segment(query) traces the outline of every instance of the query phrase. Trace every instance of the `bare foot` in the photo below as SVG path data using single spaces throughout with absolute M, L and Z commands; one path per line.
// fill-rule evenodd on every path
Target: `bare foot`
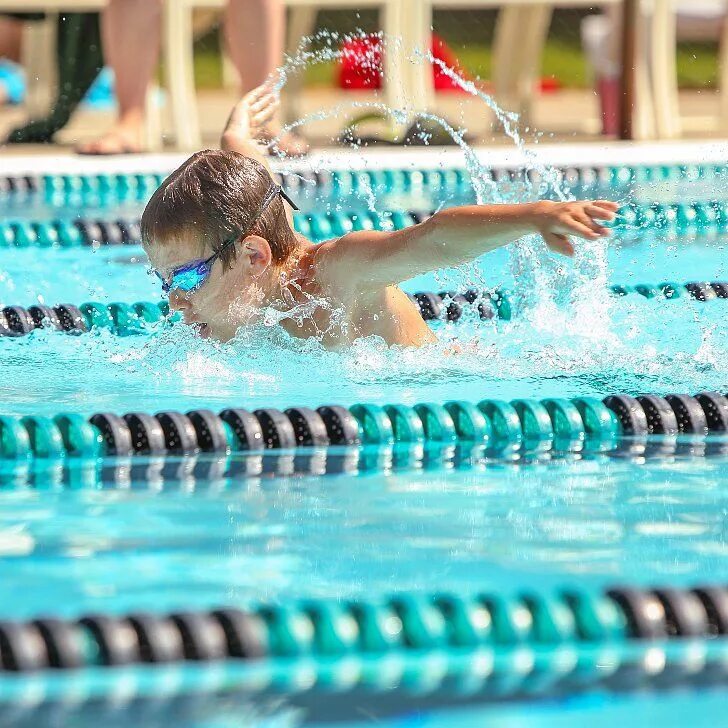
M 115 127 L 97 139 L 77 146 L 75 152 L 85 155 L 113 155 L 137 153 L 142 152 L 141 132 L 137 131 L 132 131 L 123 127 Z

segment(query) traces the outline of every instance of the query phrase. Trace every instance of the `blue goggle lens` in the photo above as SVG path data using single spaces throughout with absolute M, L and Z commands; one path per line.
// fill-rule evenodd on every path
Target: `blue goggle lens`
M 195 291 L 205 282 L 209 274 L 210 270 L 209 266 L 204 263 L 200 263 L 190 267 L 186 267 L 173 271 L 169 280 L 165 280 L 158 274 L 162 282 L 163 292 L 168 293 L 173 290 L 178 290 L 187 293 Z

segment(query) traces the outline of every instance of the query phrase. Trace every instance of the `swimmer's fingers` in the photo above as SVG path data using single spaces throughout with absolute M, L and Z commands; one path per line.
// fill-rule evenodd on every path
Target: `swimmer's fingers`
M 251 123 L 255 126 L 265 126 L 276 114 L 279 108 L 279 98 L 269 93 L 258 100 L 250 106 Z
M 601 235 L 593 229 L 587 223 L 583 222 L 576 218 L 576 213 L 570 213 L 560 216 L 557 224 L 552 228 L 552 232 L 559 234 L 572 234 L 588 240 L 598 239 Z
M 618 208 L 616 203 L 606 203 L 595 202 L 585 206 L 584 210 L 591 218 L 611 221 L 615 219 Z
M 583 212 L 578 212 L 574 214 L 574 218 L 579 222 L 600 236 L 608 236 L 610 233 L 609 229 L 600 224 L 596 221 L 585 211 Z
M 549 248 L 555 252 L 571 257 L 573 256 L 575 252 L 573 244 L 567 235 L 551 232 L 544 232 L 543 237 Z
M 605 200 L 598 200 L 590 203 L 591 206 L 594 206 L 610 212 L 615 213 L 619 210 L 619 204 L 613 201 Z

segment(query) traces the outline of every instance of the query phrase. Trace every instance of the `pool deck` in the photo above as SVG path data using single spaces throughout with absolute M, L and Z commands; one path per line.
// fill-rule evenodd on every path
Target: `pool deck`
M 538 144 L 539 148 L 552 145 L 592 142 L 599 148 L 609 144 L 599 135 L 598 104 L 593 92 L 581 90 L 566 90 L 541 95 L 536 103 L 531 127 L 519 129 L 523 140 L 530 146 Z M 452 123 L 466 128 L 472 144 L 480 147 L 513 148 L 513 143 L 493 122 L 493 113 L 484 103 L 459 94 L 446 93 L 438 95 L 436 112 Z M 71 155 L 75 144 L 99 135 L 113 121 L 113 112 L 81 109 L 72 119 L 68 126 L 57 135 L 57 143 L 53 145 L 8 145 L 1 148 L 0 155 L 7 160 L 18 155 L 25 157 L 38 154 Z M 681 107 L 686 115 L 685 140 L 699 138 L 718 143 L 721 138 L 714 117 L 718 105 L 717 94 L 685 90 L 681 95 Z M 200 119 L 204 146 L 215 146 L 221 129 L 236 97 L 231 90 L 202 90 L 199 94 Z M 301 110 L 303 115 L 356 102 L 363 103 L 378 100 L 374 94 L 367 92 L 342 92 L 324 88 L 307 89 L 302 95 Z M 348 110 L 305 126 L 305 132 L 315 148 L 330 148 L 349 117 L 364 110 Z M 0 138 L 26 118 L 22 108 L 0 109 Z M 165 151 L 186 152 L 175 148 L 173 139 L 165 140 Z M 389 157 L 395 150 L 387 146 L 386 153 Z

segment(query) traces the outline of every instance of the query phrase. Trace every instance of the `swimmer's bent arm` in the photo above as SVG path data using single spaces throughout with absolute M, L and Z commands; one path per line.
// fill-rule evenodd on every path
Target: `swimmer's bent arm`
M 320 259 L 332 277 L 351 284 L 357 283 L 366 288 L 397 283 L 422 273 L 467 262 L 529 234 L 539 233 L 552 251 L 571 256 L 575 252 L 568 235 L 586 239 L 595 239 L 610 234 L 601 222 L 614 219 L 617 204 L 607 201 L 558 203 L 549 201 L 531 203 L 463 206 L 440 211 L 424 222 L 400 231 L 386 233 L 366 231 L 351 233 L 325 246 Z

